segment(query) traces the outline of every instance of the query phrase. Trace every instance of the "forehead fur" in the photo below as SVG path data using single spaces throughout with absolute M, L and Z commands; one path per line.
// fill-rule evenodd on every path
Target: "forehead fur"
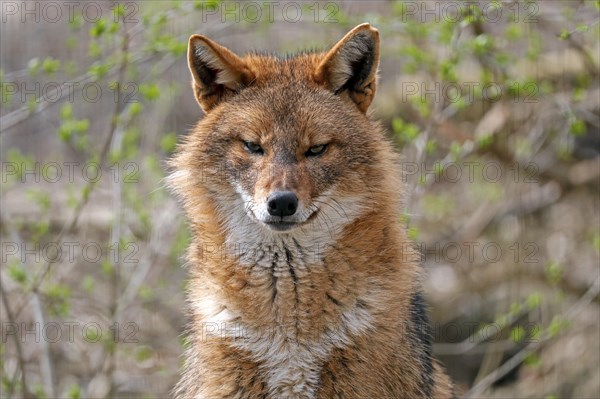
M 226 119 L 229 127 L 246 127 L 250 125 L 267 132 L 275 128 L 286 130 L 291 129 L 298 133 L 306 133 L 311 136 L 317 126 L 322 133 L 339 131 L 342 126 L 346 125 L 345 132 L 371 128 L 371 121 L 355 105 L 329 90 L 315 80 L 314 71 L 324 57 L 324 53 L 303 53 L 290 57 L 282 57 L 252 53 L 245 56 L 243 60 L 254 73 L 256 77 L 247 87 L 240 89 L 238 93 L 222 103 L 214 112 L 214 121 Z
M 331 58 L 332 49 L 328 52 L 312 51 L 283 56 L 252 52 L 238 58 L 238 64 L 242 64 L 253 78 L 233 90 L 205 114 L 196 126 L 192 135 L 198 138 L 193 145 L 185 146 L 182 150 L 197 153 L 198 158 L 211 162 L 202 152 L 211 149 L 207 154 L 227 156 L 233 142 L 246 141 L 255 142 L 266 148 L 270 147 L 277 152 L 307 151 L 310 146 L 325 144 L 339 144 L 353 162 L 373 155 L 373 151 L 383 136 L 378 126 L 348 93 L 352 89 L 336 92 L 317 75 L 325 60 Z M 349 153 L 358 148 L 358 153 Z
M 318 52 L 307 52 L 288 57 L 282 57 L 253 53 L 248 54 L 242 58 L 246 64 L 252 71 L 256 77 L 252 84 L 260 85 L 268 82 L 285 81 L 302 81 L 306 83 L 312 83 L 316 84 L 314 78 L 314 73 L 317 67 L 324 56 L 324 53 Z

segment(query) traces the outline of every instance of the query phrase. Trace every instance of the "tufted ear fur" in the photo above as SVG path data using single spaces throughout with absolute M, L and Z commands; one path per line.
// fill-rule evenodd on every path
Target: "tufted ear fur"
M 344 96 L 348 96 L 358 107 L 362 112 L 366 112 L 374 97 L 376 89 L 376 78 L 379 61 L 379 31 L 367 23 L 363 23 L 352 30 L 341 39 L 324 57 L 316 69 L 314 77 L 317 82 L 324 85 L 335 93 Z
M 228 96 L 251 82 L 255 78 L 253 73 L 242 59 L 226 48 L 201 35 L 192 35 L 189 40 L 188 53 L 188 65 L 193 78 L 193 85 L 195 97 L 203 110 L 207 112 Z

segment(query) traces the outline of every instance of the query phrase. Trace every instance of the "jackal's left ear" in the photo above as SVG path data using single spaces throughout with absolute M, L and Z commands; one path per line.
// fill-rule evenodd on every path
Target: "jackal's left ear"
M 366 112 L 374 97 L 376 89 L 377 70 L 379 62 L 379 35 L 378 30 L 374 28 L 367 22 L 356 27 L 340 40 L 325 56 L 318 66 L 314 76 L 317 82 L 323 84 L 337 94 L 343 95 L 347 94 L 362 112 Z
M 198 102 L 204 111 L 208 111 L 228 96 L 251 82 L 255 76 L 242 59 L 226 48 L 201 35 L 192 35 L 189 40 L 188 53 L 188 65 L 193 78 L 194 93 Z

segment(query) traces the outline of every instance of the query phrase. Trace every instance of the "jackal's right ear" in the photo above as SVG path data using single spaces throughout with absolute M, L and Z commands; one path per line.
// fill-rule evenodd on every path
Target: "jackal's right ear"
M 358 107 L 362 112 L 366 112 L 375 95 L 377 72 L 379 61 L 379 31 L 366 22 L 354 28 L 347 34 L 326 54 L 319 64 L 314 74 L 315 80 L 337 94 L 349 97 Z
M 254 75 L 242 59 L 226 48 L 201 35 L 192 35 L 189 40 L 188 53 L 188 65 L 193 78 L 193 85 L 195 97 L 203 110 L 207 112 L 225 98 L 249 83 L 254 79 Z

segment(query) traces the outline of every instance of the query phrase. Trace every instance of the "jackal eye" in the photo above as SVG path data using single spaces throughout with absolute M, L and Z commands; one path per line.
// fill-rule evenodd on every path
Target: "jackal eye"
M 244 145 L 245 147 L 250 153 L 255 154 L 264 154 L 264 151 L 261 146 L 253 142 L 245 141 L 244 140 Z
M 313 156 L 317 156 L 323 154 L 327 148 L 327 144 L 323 144 L 325 145 L 319 145 L 311 147 L 305 154 L 305 156 L 309 157 Z

